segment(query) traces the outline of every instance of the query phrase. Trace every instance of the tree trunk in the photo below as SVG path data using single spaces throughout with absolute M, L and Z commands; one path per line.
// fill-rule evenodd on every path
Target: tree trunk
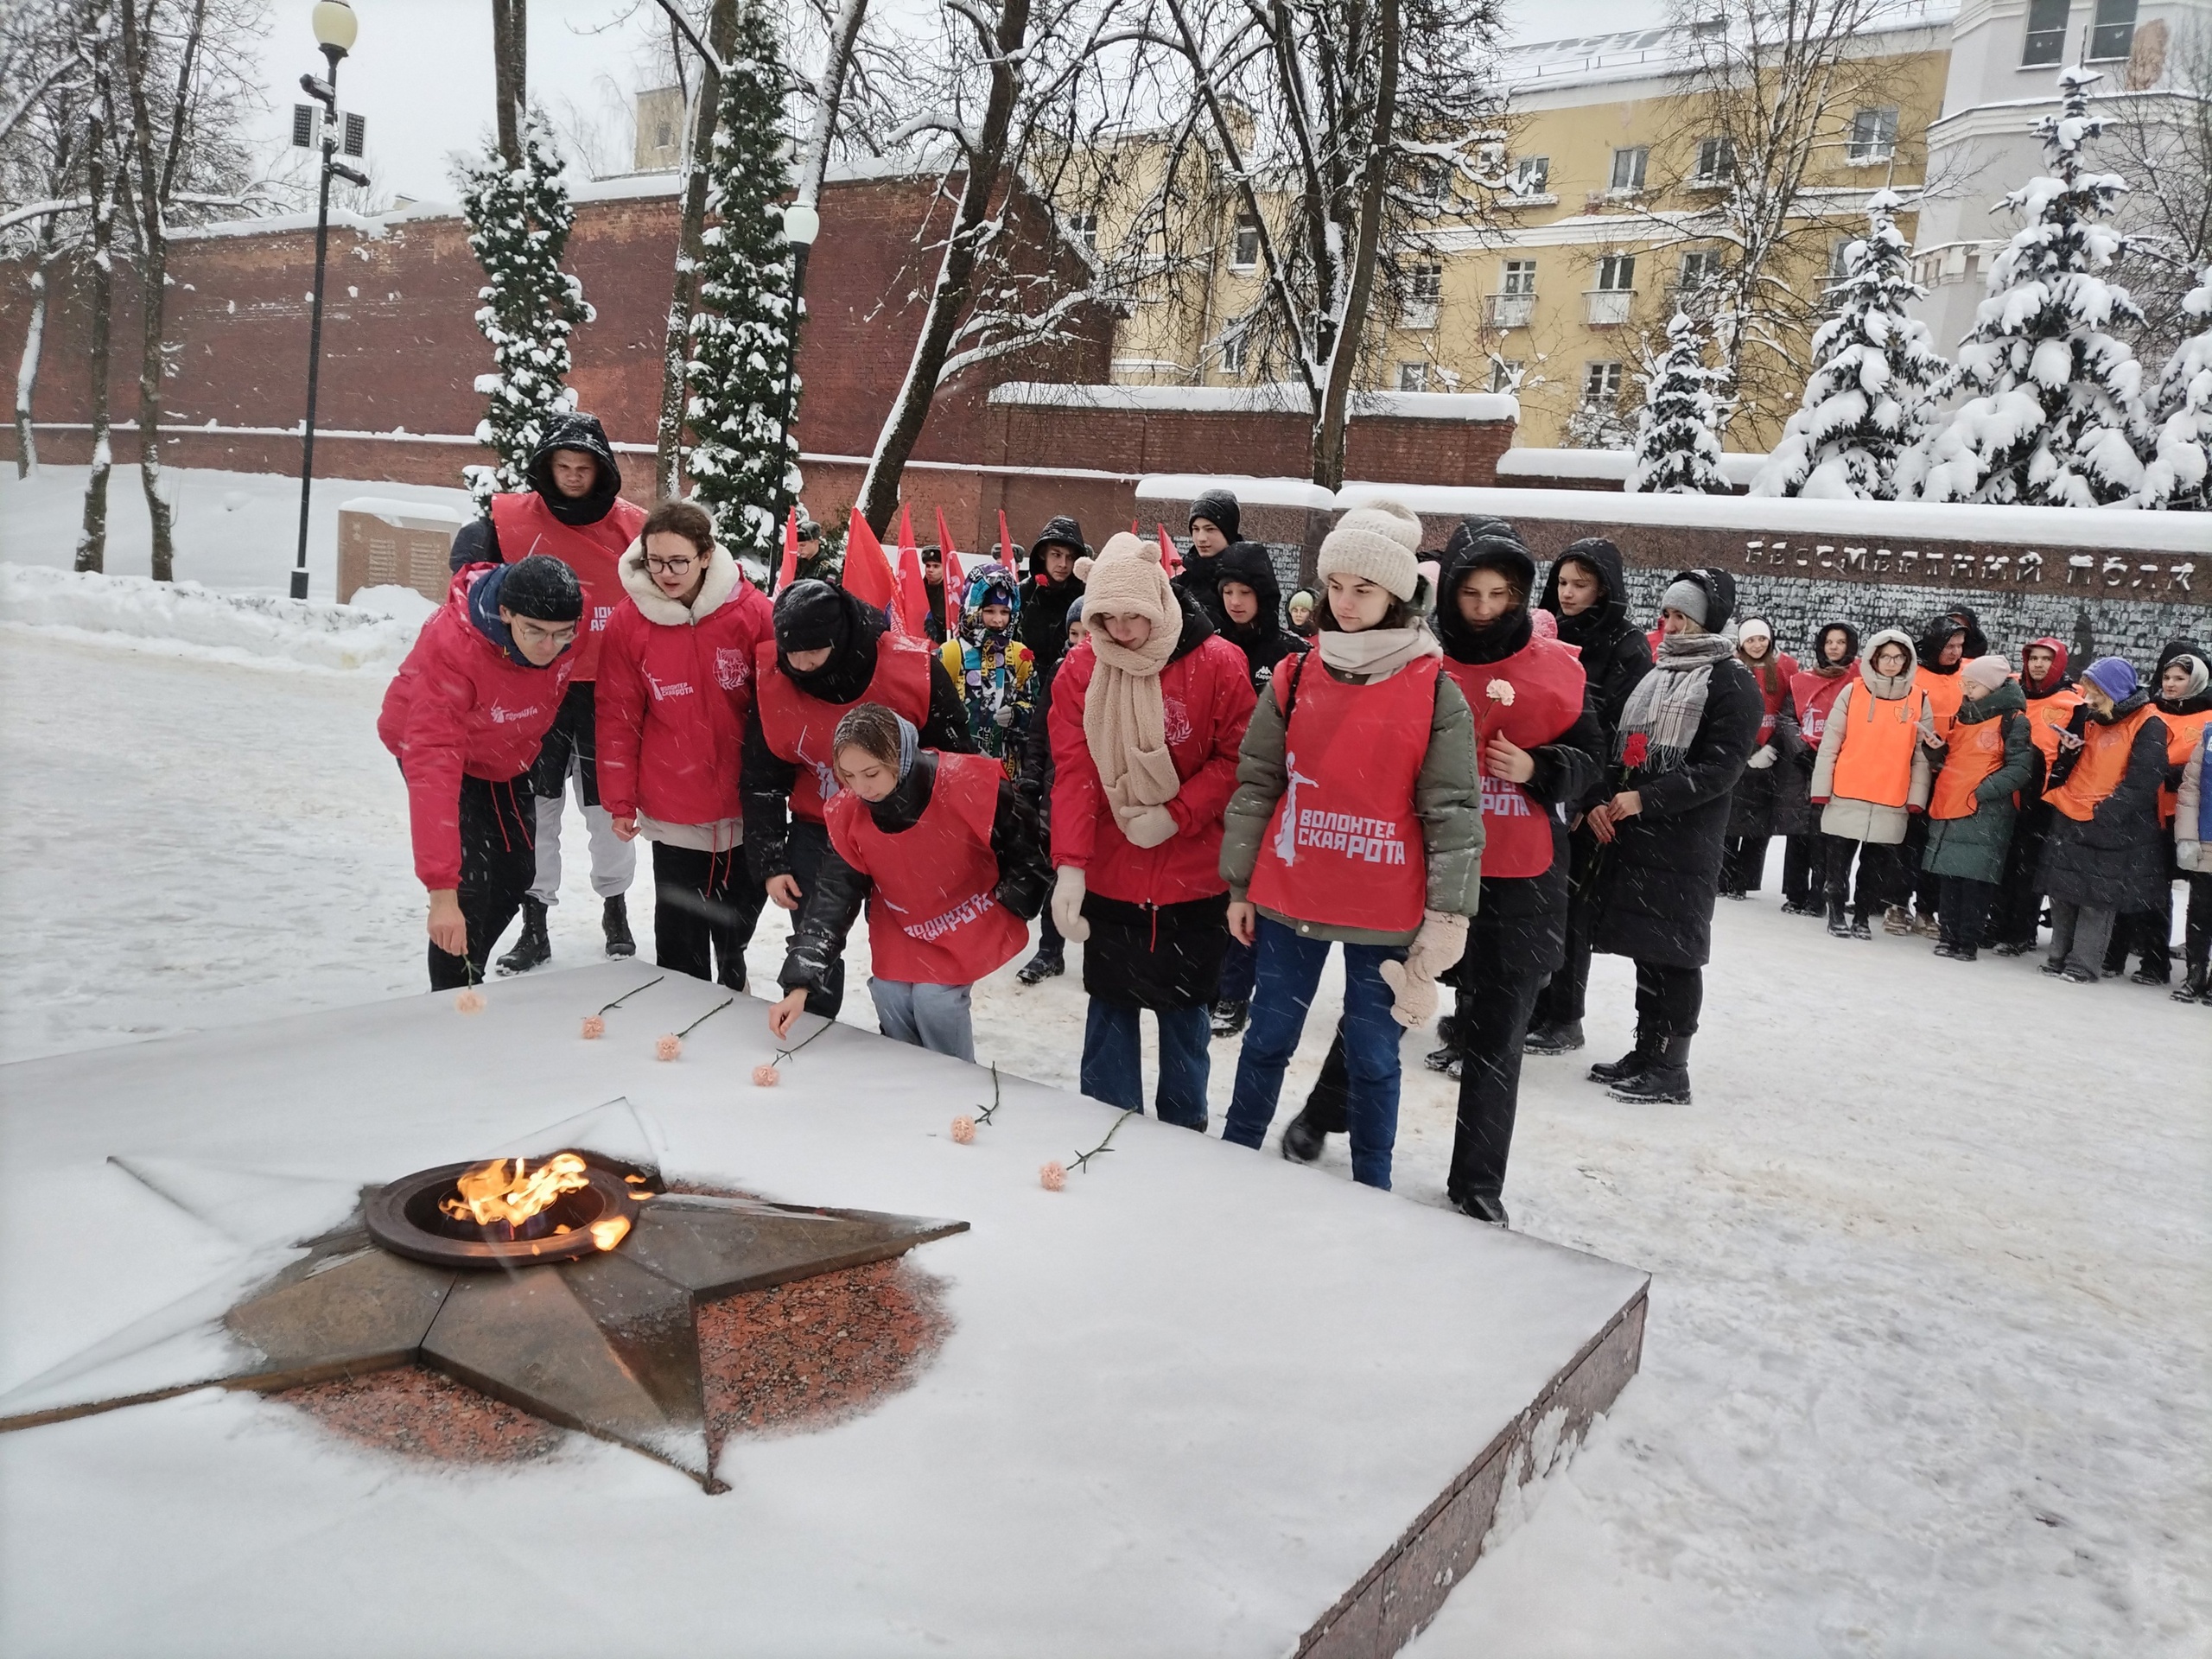
M 817 107 L 810 133 L 799 159 L 796 185 L 796 200 L 811 206 L 817 205 L 856 40 L 866 16 L 868 0 L 842 0 L 827 45 L 828 54 L 817 89 Z
M 1332 492 L 1342 487 L 1345 468 L 1347 416 L 1350 393 L 1370 302 L 1394 137 L 1400 49 L 1400 0 L 1379 0 L 1378 72 L 1376 105 L 1359 202 L 1348 292 L 1331 348 L 1328 375 L 1313 439 L 1313 480 Z
M 664 377 L 657 429 L 656 477 L 659 496 L 671 499 L 677 493 L 683 462 L 682 438 L 687 401 L 691 315 L 695 308 L 708 188 L 707 166 L 715 131 L 720 80 L 715 62 L 726 59 L 734 46 L 737 22 L 737 0 L 714 0 L 708 23 L 708 45 L 715 60 L 702 63 L 686 162 L 674 285 L 664 327 Z
M 156 157 L 146 81 L 149 66 L 136 0 L 121 0 L 122 40 L 125 86 L 132 118 L 130 152 L 136 163 L 137 215 L 142 250 L 142 329 L 138 416 L 141 482 L 151 528 L 150 575 L 156 582 L 174 580 L 174 509 L 162 493 L 159 426 L 165 374 L 166 245 L 164 169 Z M 182 46 L 174 119 L 181 130 L 171 137 L 174 149 L 185 118 L 197 48 L 205 22 L 206 0 L 197 0 Z
M 108 487 L 111 461 L 109 385 L 114 203 L 107 174 L 106 135 L 103 118 L 110 99 L 106 35 L 94 34 L 88 51 L 92 61 L 93 86 L 87 134 L 87 193 L 93 216 L 90 337 L 88 344 L 92 454 L 73 569 L 81 572 L 104 570 L 108 512 Z
M 905 378 L 874 448 L 858 505 L 862 515 L 879 536 L 887 531 L 899 499 L 904 468 L 925 422 L 962 310 L 969 298 L 977 257 L 976 245 L 1002 170 L 1018 86 L 1017 55 L 1024 45 L 1030 13 L 1029 0 L 1005 0 L 995 41 L 990 93 L 978 142 L 966 156 L 966 180 L 924 323 Z
M 526 0 L 491 0 L 493 30 L 497 145 L 510 171 L 519 171 L 524 167 L 519 131 L 527 101 Z
M 48 298 L 48 267 L 54 261 L 56 216 L 50 216 L 44 224 L 29 281 L 32 299 L 18 370 L 16 393 L 16 429 L 18 440 L 18 479 L 35 476 L 39 469 L 32 408 L 42 353 L 42 337 Z

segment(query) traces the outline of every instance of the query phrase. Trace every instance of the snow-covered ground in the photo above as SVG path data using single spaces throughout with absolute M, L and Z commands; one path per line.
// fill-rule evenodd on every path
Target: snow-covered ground
M 1648 1269 L 1655 1275 L 1643 1372 L 1567 1465 L 1527 1491 L 1417 1655 L 2202 1655 L 2212 1643 L 2212 1016 L 2130 984 L 2057 985 L 2023 962 L 1940 963 L 1923 941 L 1834 942 L 1815 923 L 1781 916 L 1770 891 L 1719 910 L 1692 1108 L 1630 1109 L 1580 1080 L 1583 1064 L 1626 1047 L 1632 1019 L 1626 963 L 1599 959 L 1585 1056 L 1528 1063 L 1509 1198 L 1518 1229 Z M 389 663 L 337 672 L 253 641 L 180 645 L 98 633 L 87 600 L 67 631 L 0 621 L 0 753 L 9 857 L 0 868 L 0 1057 L 9 1059 L 415 991 L 423 982 L 422 897 L 410 873 L 401 783 L 372 729 Z M 977 995 L 977 1051 L 1017 1073 L 1073 1086 L 1084 1003 L 1075 976 L 1024 990 L 1002 971 Z M 1409 1036 L 1396 1189 L 1407 1202 L 1441 1205 L 1453 1091 L 1419 1065 L 1421 1034 Z M 553 922 L 556 966 L 597 960 L 596 910 L 579 855 Z M 1336 1007 L 1326 986 L 1285 1099 L 1303 1096 Z M 757 982 L 773 976 L 785 930 L 772 910 L 749 959 Z M 24 556 L 12 484 L 0 490 L 0 541 Z M 1225 1105 L 1235 1045 L 1216 1044 L 1213 1100 Z M 652 954 L 649 874 L 632 894 L 644 954 Z M 1340 1147 L 1314 1179 L 1349 1179 Z M 845 1017 L 873 1023 L 857 991 Z

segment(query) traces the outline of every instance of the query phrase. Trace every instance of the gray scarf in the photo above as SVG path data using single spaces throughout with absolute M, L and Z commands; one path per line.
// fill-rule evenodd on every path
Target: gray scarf
M 1624 708 L 1614 751 L 1616 759 L 1626 766 L 1633 736 L 1640 735 L 1645 740 L 1632 768 L 1653 774 L 1674 771 L 1681 765 L 1702 721 L 1711 673 L 1716 664 L 1733 655 L 1736 643 L 1724 633 L 1672 634 L 1663 639 L 1655 667 L 1633 688 Z

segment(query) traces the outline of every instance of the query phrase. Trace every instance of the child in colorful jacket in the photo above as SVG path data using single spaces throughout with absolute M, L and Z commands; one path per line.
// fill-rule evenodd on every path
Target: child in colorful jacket
M 1017 777 L 1034 696 L 1034 656 L 1017 637 L 1021 593 L 1019 583 L 1006 568 L 995 563 L 980 567 L 968 580 L 958 638 L 946 640 L 939 652 L 944 664 L 962 691 L 971 734 L 979 752 L 999 761 L 1007 779 Z

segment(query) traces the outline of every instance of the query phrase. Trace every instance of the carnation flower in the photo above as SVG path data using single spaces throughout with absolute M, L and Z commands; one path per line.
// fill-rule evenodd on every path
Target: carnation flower
M 1046 1162 L 1041 1168 L 1039 1173 L 1041 1184 L 1047 1191 L 1058 1192 L 1064 1188 L 1066 1179 L 1066 1173 L 1063 1166 L 1057 1160 Z
M 976 1131 L 976 1124 L 973 1119 L 965 1116 L 958 1116 L 952 1120 L 950 1128 L 951 1138 L 957 1143 L 965 1145 L 973 1141 Z
M 1632 768 L 1642 766 L 1646 760 L 1649 747 L 1649 735 L 1640 732 L 1629 734 L 1623 745 L 1623 759 L 1625 765 Z
M 1485 690 L 1488 698 L 1507 707 L 1511 707 L 1515 701 L 1515 688 L 1510 681 L 1502 678 L 1492 678 L 1487 683 Z
M 587 1040 L 595 1040 L 603 1037 L 606 1030 L 605 1020 L 600 1015 L 594 1014 L 584 1017 L 582 1022 L 582 1038 Z
M 664 1033 L 656 1039 L 656 1058 L 662 1061 L 673 1061 L 678 1058 L 682 1051 L 681 1039 L 676 1033 Z
M 487 1005 L 482 994 L 472 987 L 458 993 L 454 1001 L 454 1007 L 461 1014 L 472 1015 L 482 1013 Z
M 751 1072 L 751 1080 L 755 1086 L 765 1088 L 776 1086 L 780 1081 L 780 1073 L 773 1064 L 763 1064 L 755 1066 Z

